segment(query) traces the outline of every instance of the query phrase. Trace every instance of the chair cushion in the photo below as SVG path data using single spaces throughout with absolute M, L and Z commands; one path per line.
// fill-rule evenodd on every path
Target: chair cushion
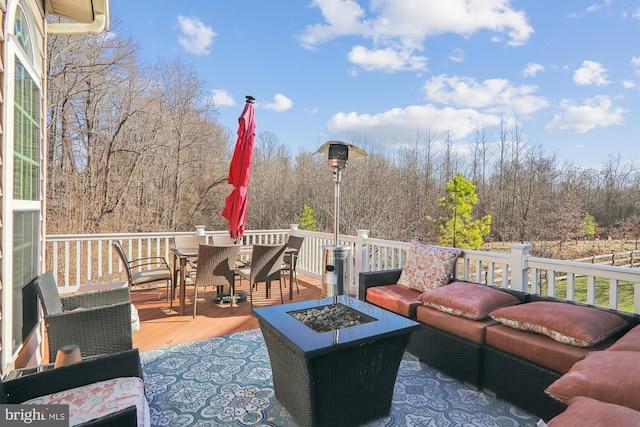
M 134 273 L 131 278 L 132 285 L 139 285 L 153 282 L 163 280 L 171 280 L 173 276 L 171 270 L 166 268 L 161 268 L 157 269 L 152 269 L 143 271 L 139 271 Z
M 69 425 L 72 426 L 104 416 L 126 408 L 135 405 L 137 410 L 137 426 L 150 426 L 149 406 L 146 400 L 143 379 L 138 377 L 124 377 L 94 383 L 60 392 L 42 396 L 23 402 L 23 404 L 54 405 L 69 405 Z
M 416 308 L 421 304 L 417 299 L 421 292 L 403 285 L 395 284 L 391 285 L 376 286 L 367 289 L 366 296 L 366 301 L 370 303 L 409 318 L 415 318 L 416 314 Z
M 588 354 L 586 358 L 574 364 L 569 371 L 549 386 L 545 391 L 548 395 L 568 405 L 572 399 L 578 396 L 585 396 L 598 400 L 624 406 L 640 412 L 640 370 L 640 353 L 631 351 L 600 351 Z
M 507 353 L 541 365 L 560 373 L 565 373 L 578 361 L 582 360 L 593 349 L 600 346 L 600 344 L 592 348 L 579 347 L 561 343 L 541 334 L 512 328 L 499 323 L 486 329 L 486 344 Z
M 499 324 L 491 318 L 487 318 L 480 320 L 474 320 L 464 317 L 455 316 L 423 305 L 417 307 L 416 312 L 416 320 L 427 325 L 434 327 L 478 344 L 484 345 L 487 327 Z
M 491 311 L 503 307 L 515 305 L 519 302 L 517 298 L 507 293 L 496 289 L 489 286 L 465 282 L 454 282 L 447 285 L 420 295 L 417 299 L 430 307 L 446 313 L 475 320 L 485 319 Z
M 140 321 L 138 311 L 132 302 L 131 307 L 131 322 L 132 332 L 136 332 L 140 330 Z
M 403 267 L 401 275 L 397 283 L 422 292 L 425 292 L 447 284 L 453 272 L 457 258 L 461 255 L 461 250 L 453 248 L 448 248 L 426 245 L 415 240 L 411 242 L 407 260 Z
M 613 345 L 608 348 L 608 350 L 619 351 L 635 351 L 640 352 L 640 325 L 637 325 L 616 341 Z
M 627 322 L 619 316 L 595 308 L 560 302 L 548 302 L 533 302 L 502 308 L 491 312 L 490 316 L 495 320 L 513 328 L 543 334 L 559 342 L 581 347 L 589 347 L 607 338 L 619 330 L 627 326 Z
M 588 397 L 578 396 L 572 400 L 568 408 L 563 412 L 552 419 L 547 424 L 548 427 L 582 427 L 586 426 L 595 427 L 608 427 L 612 426 L 621 427 L 625 427 L 640 426 L 640 412 L 634 410 L 623 406 L 599 401 Z

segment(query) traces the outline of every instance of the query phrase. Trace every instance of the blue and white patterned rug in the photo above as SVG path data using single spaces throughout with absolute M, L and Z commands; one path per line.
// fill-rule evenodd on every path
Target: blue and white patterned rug
M 272 382 L 272 375 L 267 351 L 260 329 L 256 329 L 226 336 L 141 353 L 147 397 L 150 407 L 152 426 L 186 427 L 191 426 L 271 426 L 280 427 L 296 425 L 284 407 L 276 400 Z M 471 390 L 459 382 L 432 369 L 409 355 L 405 354 L 398 373 L 390 416 L 368 424 L 375 427 L 388 426 L 440 427 L 449 426 L 493 426 L 498 427 L 535 426 L 538 419 L 484 393 Z

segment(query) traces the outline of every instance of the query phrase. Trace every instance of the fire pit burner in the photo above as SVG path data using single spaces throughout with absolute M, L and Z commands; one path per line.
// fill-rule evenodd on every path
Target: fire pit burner
M 316 332 L 326 332 L 363 324 L 376 320 L 373 318 L 344 305 L 339 303 L 301 310 L 287 313 Z

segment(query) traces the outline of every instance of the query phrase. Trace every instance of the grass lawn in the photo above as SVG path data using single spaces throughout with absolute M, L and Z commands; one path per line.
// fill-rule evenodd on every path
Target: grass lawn
M 629 312 L 634 312 L 634 284 L 631 282 L 621 281 L 618 286 L 619 294 L 619 310 Z M 596 278 L 596 305 L 602 307 L 609 308 L 609 292 L 610 284 L 609 279 L 601 278 Z M 574 286 L 575 294 L 575 301 L 583 303 L 587 302 L 587 277 L 576 277 Z M 556 280 L 556 296 L 560 298 L 566 299 L 567 293 L 567 280 Z M 547 284 L 543 284 L 542 294 L 548 294 Z

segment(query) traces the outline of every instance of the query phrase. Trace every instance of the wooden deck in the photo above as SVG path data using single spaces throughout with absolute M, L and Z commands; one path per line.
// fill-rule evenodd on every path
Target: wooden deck
M 259 327 L 257 319 L 251 314 L 249 298 L 235 306 L 232 314 L 229 304 L 216 304 L 212 301 L 216 290 L 199 288 L 198 295 L 197 315 L 193 319 L 193 286 L 188 286 L 186 294 L 186 307 L 184 316 L 178 315 L 178 300 L 173 301 L 173 311 L 169 307 L 169 303 L 166 299 L 166 287 L 159 287 L 150 289 L 132 290 L 131 295 L 132 301 L 138 310 L 141 323 L 140 331 L 133 333 L 133 346 L 142 352 L 174 345 L 233 333 Z M 299 294 L 296 290 L 294 281 L 293 300 L 289 300 L 288 280 L 284 281 L 287 286 L 283 289 L 285 303 L 321 298 L 321 282 L 299 274 Z M 258 292 L 254 291 L 254 307 L 280 304 L 280 293 L 277 282 L 272 284 L 271 298 L 265 299 L 265 283 L 258 284 Z M 245 292 L 249 295 L 249 284 L 247 280 L 243 280 L 236 290 Z

